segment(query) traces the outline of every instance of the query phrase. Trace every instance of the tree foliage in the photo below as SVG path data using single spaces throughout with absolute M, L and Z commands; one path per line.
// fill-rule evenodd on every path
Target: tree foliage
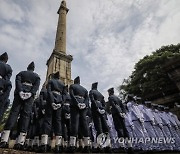
M 167 72 L 163 69 L 164 65 L 171 59 L 176 57 L 180 59 L 180 44 L 176 45 L 162 46 L 162 47 L 154 52 L 153 51 L 151 55 L 148 55 L 141 59 L 135 65 L 134 70 L 131 75 L 126 81 L 125 79 L 123 84 L 119 86 L 119 89 L 120 93 L 130 93 L 144 98 L 148 95 L 155 93 L 160 93 L 163 95 L 165 95 L 170 87 L 175 87 L 174 83 L 170 79 L 168 76 Z
M 11 103 L 8 108 L 5 112 L 3 116 L 3 118 L 0 125 L 0 133 L 2 131 L 5 124 L 8 118 L 12 105 Z

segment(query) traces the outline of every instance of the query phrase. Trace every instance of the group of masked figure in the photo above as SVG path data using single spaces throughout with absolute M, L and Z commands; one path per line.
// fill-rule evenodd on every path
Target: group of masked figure
M 8 118 L 5 124 L 3 132 L 1 134 L 0 148 L 8 148 L 8 144 L 11 137 L 12 131 L 15 125 L 17 130 L 16 141 L 13 149 L 23 150 L 27 150 L 39 152 L 47 152 L 52 150 L 56 153 L 67 152 L 113 152 L 126 151 L 132 153 L 133 150 L 141 150 L 145 151 L 154 150 L 180 150 L 178 146 L 180 143 L 180 123 L 177 116 L 168 111 L 168 108 L 147 102 L 142 101 L 140 98 L 128 95 L 126 102 L 123 103 L 118 96 L 114 95 L 114 88 L 108 89 L 108 102 L 105 102 L 104 96 L 98 91 L 98 82 L 93 83 L 90 91 L 88 92 L 80 83 L 80 78 L 79 76 L 74 79 L 74 83 L 69 87 L 62 82 L 59 77 L 60 76 L 59 72 L 53 73 L 46 86 L 42 88 L 39 95 L 37 97 L 37 93 L 40 83 L 40 76 L 34 72 L 35 66 L 34 61 L 28 65 L 28 66 L 26 71 L 22 71 L 16 75 L 15 84 L 14 98 L 11 110 Z M 2 120 L 2 117 L 9 104 L 9 94 L 12 86 L 10 80 L 12 73 L 11 67 L 7 64 L 8 58 L 7 52 L 0 56 L 0 117 Z M 169 139 L 171 143 L 163 143 L 164 139 Z M 55 147 L 52 149 L 52 140 L 54 140 Z

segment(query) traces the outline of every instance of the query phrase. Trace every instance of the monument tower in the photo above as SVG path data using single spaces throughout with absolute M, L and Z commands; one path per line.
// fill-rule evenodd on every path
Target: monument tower
M 61 3 L 61 4 L 57 13 L 59 14 L 59 16 L 57 28 L 55 43 L 55 46 L 51 55 L 47 62 L 47 72 L 45 85 L 50 77 L 50 75 L 58 71 L 60 72 L 60 78 L 63 82 L 64 80 L 65 85 L 69 85 L 72 84 L 71 75 L 71 63 L 73 59 L 74 58 L 70 55 L 67 55 L 66 52 L 66 16 L 69 10 L 66 6 L 66 1 L 64 0 Z

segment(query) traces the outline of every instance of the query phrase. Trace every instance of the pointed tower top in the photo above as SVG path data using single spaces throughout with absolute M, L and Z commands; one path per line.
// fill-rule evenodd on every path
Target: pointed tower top
M 63 4 L 66 8 L 66 0 L 63 0 L 61 3 L 62 6 Z
M 59 14 L 60 10 L 61 9 L 65 9 L 68 13 L 69 9 L 66 7 L 66 0 L 62 0 L 60 7 L 57 13 Z

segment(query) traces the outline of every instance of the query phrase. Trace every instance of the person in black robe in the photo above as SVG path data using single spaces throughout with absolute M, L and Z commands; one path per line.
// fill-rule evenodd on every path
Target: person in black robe
M 106 119 L 106 109 L 105 111 L 106 107 L 104 97 L 101 93 L 97 90 L 98 82 L 96 82 L 92 84 L 92 87 L 89 93 L 89 95 L 91 102 L 91 108 L 92 116 L 96 132 L 96 137 L 102 137 L 104 133 L 105 134 L 108 136 L 109 136 L 109 130 Z M 97 145 L 97 151 L 102 150 L 103 146 L 102 148 L 101 146 L 101 145 Z M 105 148 L 107 151 L 107 147 L 106 146 Z
M 72 102 L 71 100 L 71 104 L 70 106 L 71 110 L 70 109 L 71 116 L 71 120 L 70 139 L 70 143 L 69 152 L 74 152 L 76 148 L 76 140 L 78 135 L 78 131 L 79 129 L 82 130 L 82 135 L 84 138 L 84 148 L 82 151 L 82 152 L 89 151 L 90 147 L 90 139 L 89 135 L 87 118 L 86 117 L 89 106 L 89 101 L 88 92 L 84 87 L 80 85 L 80 78 L 79 76 L 74 79 L 74 84 L 71 85 L 69 89 L 70 94 Z M 79 128 L 79 124 L 81 124 L 81 128 Z
M 10 114 L 6 123 L 4 127 L 4 132 L 3 130 L 0 146 L 1 148 L 5 148 L 8 147 L 8 141 L 10 132 L 17 121 L 17 120 L 20 115 L 21 122 L 19 128 L 19 136 L 17 142 L 16 149 L 22 149 L 24 144 L 28 128 L 30 117 L 35 96 L 40 84 L 40 79 L 39 75 L 34 72 L 35 66 L 34 62 L 33 62 L 29 64 L 27 68 L 27 71 L 22 71 L 16 75 L 16 86 L 14 94 L 14 99 L 13 104 L 11 109 Z
M 114 96 L 114 88 L 110 88 L 109 90 L 108 88 L 108 93 L 109 95 L 108 99 L 111 109 L 112 116 L 115 128 L 117 132 L 118 138 L 128 139 L 129 137 L 129 135 L 127 129 L 125 125 L 125 117 L 126 111 L 124 106 L 122 102 L 119 97 L 118 98 L 115 94 Z M 122 141 L 120 146 L 119 151 L 123 151 L 125 150 L 125 146 L 123 142 Z M 127 147 L 130 148 L 127 150 L 132 151 L 132 148 L 131 147 Z
M 6 52 L 1 55 L 0 56 L 0 123 L 1 123 L 3 116 L 8 106 L 6 105 L 9 105 L 8 100 L 12 86 L 10 79 L 12 75 L 12 71 L 11 66 L 7 64 L 8 60 L 8 54 Z
M 48 81 L 47 88 L 48 95 L 46 108 L 45 115 L 45 119 L 43 124 L 43 128 L 41 138 L 41 152 L 47 152 L 48 141 L 48 137 L 53 127 L 54 131 L 53 129 L 56 138 L 55 145 L 55 152 L 62 152 L 63 148 L 62 141 L 62 114 L 63 96 L 63 91 L 65 87 L 64 83 L 59 79 L 59 72 L 56 72 L 51 80 Z

